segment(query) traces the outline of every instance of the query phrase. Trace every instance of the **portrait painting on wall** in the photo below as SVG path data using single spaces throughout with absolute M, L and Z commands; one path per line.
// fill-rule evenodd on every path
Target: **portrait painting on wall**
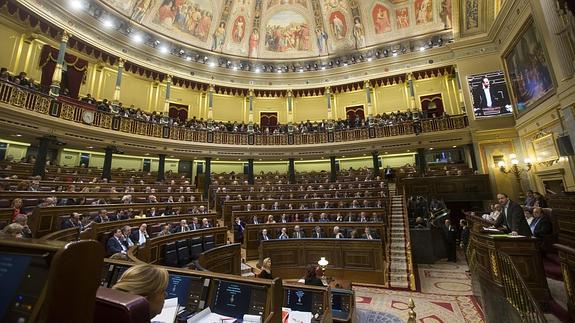
M 474 116 L 477 118 L 488 117 L 509 116 L 513 116 L 513 109 L 511 104 L 511 100 L 509 95 L 505 78 L 503 71 L 496 71 L 494 72 L 490 72 L 468 76 L 467 79 L 468 84 L 472 101 Z
M 245 33 L 246 22 L 244 16 L 238 16 L 235 20 L 233 25 L 232 32 L 232 39 L 235 43 L 239 43 L 243 40 Z
M 311 48 L 311 36 L 308 22 L 306 20 L 301 14 L 291 10 L 285 10 L 277 13 L 270 18 L 266 23 L 264 46 L 266 50 L 276 52 L 303 51 L 309 51 Z
M 432 0 L 415 0 L 414 5 L 415 15 L 416 25 L 425 24 L 433 21 Z
M 382 4 L 378 2 L 374 7 L 372 11 L 372 16 L 374 24 L 375 33 L 378 34 L 389 32 L 392 30 L 390 17 L 388 8 Z
M 213 14 L 211 4 L 209 0 L 195 0 L 191 1 L 171 0 L 163 0 L 157 12 L 154 17 L 153 22 L 169 30 L 177 30 L 190 35 L 202 41 L 206 41 L 209 35 L 213 19 Z
M 546 55 L 543 41 L 531 19 L 527 24 L 523 32 L 514 45 L 505 53 L 504 58 L 506 68 L 510 80 L 518 115 L 522 114 L 534 106 L 538 101 L 543 99 L 549 95 L 554 89 L 554 82 L 552 72 L 549 61 Z
M 409 19 L 409 12 L 407 7 L 403 7 L 405 8 L 396 9 L 396 14 L 397 28 L 400 29 L 409 28 L 410 24 Z
M 336 11 L 331 13 L 329 18 L 330 26 L 332 33 L 333 37 L 334 35 L 335 40 L 341 40 L 345 38 L 347 34 L 347 27 L 346 20 L 344 14 L 340 11 Z

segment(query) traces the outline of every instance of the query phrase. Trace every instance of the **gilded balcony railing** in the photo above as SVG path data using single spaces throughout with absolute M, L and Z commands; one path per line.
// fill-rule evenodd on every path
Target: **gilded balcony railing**
M 498 256 L 502 281 L 505 291 L 506 297 L 509 302 L 518 312 L 521 317 L 521 321 L 530 323 L 535 322 L 540 323 L 547 322 L 541 310 L 534 299 L 529 290 L 509 256 L 502 252 L 498 252 Z
M 50 116 L 71 122 L 80 123 L 130 134 L 192 142 L 209 143 L 229 145 L 296 145 L 319 144 L 334 142 L 343 142 L 408 135 L 416 133 L 426 133 L 462 129 L 468 126 L 467 115 L 459 115 L 441 118 L 423 120 L 416 124 L 409 122 L 394 125 L 376 126 L 372 129 L 364 128 L 335 131 L 330 133 L 326 131 L 318 132 L 286 134 L 255 134 L 223 132 L 191 129 L 179 126 L 169 126 L 123 117 L 109 113 L 95 110 L 94 107 L 68 99 L 56 99 L 37 92 L 22 88 L 14 84 L 0 81 L 0 102 L 30 111 Z M 86 113 L 93 114 L 93 120 L 88 122 L 92 118 L 85 118 Z

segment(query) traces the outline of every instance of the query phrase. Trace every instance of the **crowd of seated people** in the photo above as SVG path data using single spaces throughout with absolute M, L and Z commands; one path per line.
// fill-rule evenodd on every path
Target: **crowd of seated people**
M 309 238 L 300 227 L 299 225 L 295 225 L 292 230 L 293 231 L 290 235 L 287 227 L 283 227 L 273 235 L 267 228 L 262 229 L 258 240 L 263 241 L 276 239 L 280 240 L 289 239 L 301 239 L 305 238 L 320 239 L 328 238 L 343 239 L 366 239 L 371 240 L 380 239 L 379 235 L 366 226 L 361 233 L 357 228 L 352 228 L 342 229 L 338 226 L 334 226 L 332 232 L 327 233 L 319 226 L 315 226 Z
M 210 122 L 202 118 L 198 119 L 194 117 L 186 121 L 171 117 L 163 112 L 147 112 L 132 105 L 125 107 L 122 102 L 113 103 L 106 99 L 98 101 L 89 94 L 80 100 L 87 104 L 95 106 L 96 110 L 127 118 L 175 127 L 179 126 L 195 130 L 207 130 L 232 133 L 247 133 L 249 125 L 243 122 Z M 295 133 L 315 133 L 326 132 L 330 129 L 341 131 L 353 129 L 366 128 L 370 126 L 370 122 L 359 115 L 353 118 L 335 120 L 331 124 L 327 120 L 315 121 L 302 121 L 291 126 L 284 124 L 263 127 L 257 124 L 252 125 L 255 134 L 285 134 L 291 131 Z M 380 126 L 391 126 L 401 124 L 407 124 L 412 125 L 416 134 L 421 132 L 420 120 L 447 117 L 446 112 L 439 115 L 433 113 L 429 115 L 421 111 L 408 109 L 404 111 L 399 110 L 395 112 L 378 114 L 372 117 L 371 125 Z M 11 76 L 6 68 L 2 68 L 0 79 L 34 91 L 39 91 L 40 87 L 36 85 L 34 80 L 26 78 L 26 73 L 22 72 L 15 76 Z M 60 95 L 66 95 L 65 88 Z
M 150 232 L 146 223 L 141 223 L 136 229 L 129 226 L 125 226 L 116 228 L 108 239 L 106 244 L 107 254 L 111 256 L 117 255 L 114 257 L 125 258 L 121 255 L 127 254 L 128 249 L 135 245 L 143 245 L 150 239 L 154 237 L 159 237 L 174 234 L 202 229 L 206 229 L 214 227 L 208 218 L 203 218 L 200 223 L 199 218 L 195 216 L 191 218 L 189 225 L 188 220 L 183 219 L 176 223 L 172 223 L 168 222 L 160 224 L 161 229 L 157 232 Z

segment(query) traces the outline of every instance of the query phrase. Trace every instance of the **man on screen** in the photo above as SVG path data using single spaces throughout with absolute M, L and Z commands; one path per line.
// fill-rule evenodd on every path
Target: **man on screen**
M 497 115 L 510 112 L 507 107 L 508 103 L 503 94 L 505 89 L 500 89 L 496 87 L 491 87 L 492 83 L 488 77 L 484 76 L 480 85 L 476 87 L 475 94 L 475 102 L 474 111 L 476 116 Z

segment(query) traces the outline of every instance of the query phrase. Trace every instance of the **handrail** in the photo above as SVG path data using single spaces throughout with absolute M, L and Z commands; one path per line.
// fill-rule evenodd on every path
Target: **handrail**
M 500 264 L 501 273 L 503 286 L 505 291 L 506 297 L 509 302 L 518 312 L 521 318 L 522 322 L 546 322 L 544 315 L 531 294 L 526 284 L 509 256 L 502 252 L 498 252 L 498 260 Z
M 34 92 L 6 82 L 0 81 L 0 102 L 8 104 L 34 112 L 81 124 L 86 124 L 86 120 L 93 120 L 87 124 L 95 127 L 126 133 L 181 141 L 233 145 L 254 145 L 258 146 L 279 145 L 296 145 L 319 144 L 331 142 L 349 142 L 359 140 L 390 137 L 415 134 L 413 121 L 394 125 L 376 125 L 372 128 L 361 128 L 328 132 L 267 134 L 233 133 L 192 129 L 181 126 L 171 126 L 128 118 L 106 112 L 88 109 L 81 104 L 52 98 L 37 92 Z M 469 124 L 465 114 L 446 117 L 420 120 L 421 133 L 427 133 L 454 130 L 466 128 Z M 91 114 L 91 118 L 85 118 L 87 113 Z
M 415 276 L 413 266 L 413 262 L 411 249 L 411 245 L 409 225 L 408 217 L 406 215 L 408 214 L 407 210 L 406 191 L 405 186 L 402 187 L 403 199 L 403 208 L 404 224 L 406 239 L 406 244 L 407 266 L 409 282 L 409 286 L 412 291 L 414 291 L 417 289 L 415 281 Z

